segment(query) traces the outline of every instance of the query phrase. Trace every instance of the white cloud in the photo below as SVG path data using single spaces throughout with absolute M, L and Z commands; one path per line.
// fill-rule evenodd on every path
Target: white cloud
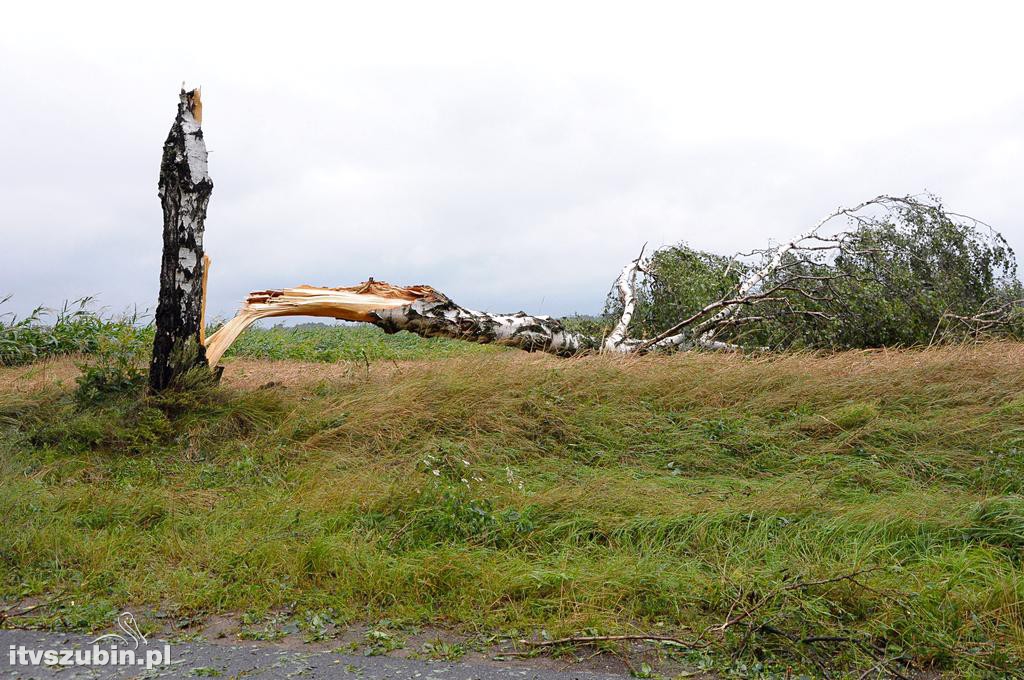
M 430 283 L 470 307 L 558 314 L 599 309 L 612 277 L 645 241 L 655 245 L 681 240 L 726 253 L 792 234 L 840 204 L 851 204 L 879 193 L 936 192 L 951 206 L 995 224 L 1023 251 L 1024 82 L 1018 72 L 1024 51 L 1016 34 L 1024 14 L 1015 4 L 859 3 L 841 9 L 826 3 L 408 3 L 211 3 L 190 7 L 128 3 L 21 4 L 7 8 L 0 30 L 0 104 L 6 133 L 0 139 L 0 228 L 4 237 L 0 293 L 13 292 L 17 310 L 93 293 L 114 309 L 156 300 L 161 216 L 155 192 L 159 157 L 181 81 L 204 86 L 204 124 L 215 186 L 207 223 L 207 247 L 212 257 L 210 308 L 226 315 L 249 289 L 303 283 L 350 285 L 371 275 L 399 283 Z

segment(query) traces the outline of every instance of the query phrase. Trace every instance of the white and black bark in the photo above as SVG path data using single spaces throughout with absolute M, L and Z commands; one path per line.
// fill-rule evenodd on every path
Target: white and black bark
M 613 287 L 618 297 L 622 310 L 619 319 L 602 344 L 603 350 L 611 352 L 625 352 L 633 350 L 628 335 L 637 303 L 637 292 L 636 279 L 642 268 L 643 253 L 646 248 L 646 243 L 637 258 L 625 266 L 616 280 Z
M 523 313 L 494 313 L 478 311 L 460 306 L 444 294 L 428 286 L 400 287 L 371 279 L 357 286 L 333 288 L 307 286 L 251 292 L 238 314 L 206 340 L 206 357 L 214 365 L 243 330 L 259 319 L 288 316 L 311 316 L 370 323 L 389 333 L 407 331 L 423 337 L 443 337 L 479 343 L 490 343 L 565 357 L 599 351 L 624 354 L 635 351 L 641 342 L 628 338 L 628 330 L 636 303 L 636 276 L 641 269 L 642 254 L 625 266 L 615 284 L 623 311 L 614 329 L 603 338 L 569 330 L 560 320 L 548 316 Z
M 427 286 L 400 287 L 371 279 L 357 286 L 336 288 L 304 287 L 251 292 L 239 313 L 207 340 L 206 349 L 209 361 L 215 364 L 243 330 L 258 319 L 288 316 L 315 316 L 370 323 L 390 333 L 406 331 L 425 337 L 443 337 L 481 343 L 490 343 L 565 356 L 595 352 L 622 354 L 640 353 L 655 350 L 679 350 L 697 347 L 718 350 L 735 350 L 735 346 L 711 338 L 707 331 L 735 322 L 731 308 L 769 300 L 776 287 L 765 289 L 757 287 L 767 275 L 782 266 L 783 256 L 797 246 L 791 243 L 781 247 L 767 265 L 751 272 L 741 281 L 734 296 L 710 303 L 701 311 L 650 340 L 631 338 L 629 332 L 637 301 L 637 276 L 643 272 L 642 254 L 624 267 L 613 286 L 622 311 L 612 330 L 603 338 L 568 330 L 558 319 L 521 312 L 502 314 L 478 311 L 460 306 L 447 296 Z
M 860 246 L 853 232 L 830 229 L 828 223 L 843 216 L 853 223 L 870 224 L 871 217 L 860 212 L 868 208 L 884 211 L 930 209 L 911 198 L 878 197 L 851 208 L 840 208 L 805 233 L 779 246 L 738 256 L 732 261 L 744 271 L 730 291 L 646 340 L 629 336 L 638 301 L 637 280 L 640 275 L 653 275 L 643 263 L 643 254 L 625 266 L 612 286 L 621 314 L 604 338 L 572 331 L 555 318 L 521 313 L 497 314 L 464 308 L 445 295 L 427 286 L 398 287 L 371 279 L 357 286 L 338 288 L 300 287 L 251 293 L 237 316 L 207 340 L 206 349 L 210 362 L 215 364 L 238 335 L 255 320 L 283 316 L 316 316 L 371 323 L 390 333 L 405 330 L 424 337 L 444 337 L 482 343 L 493 343 L 563 356 L 594 352 L 634 354 L 660 350 L 674 351 L 691 349 L 738 350 L 739 329 L 795 316 L 824 321 L 835 319 L 828 310 L 841 296 L 834 284 L 851 275 L 834 266 L 837 256 L 871 253 Z M 1005 322 L 1011 308 L 1019 310 L 1021 300 L 1015 300 L 972 317 L 946 315 L 946 321 L 985 330 Z M 743 264 L 741 258 L 754 259 L 752 264 Z
M 480 343 L 491 343 L 514 347 L 528 351 L 540 351 L 562 356 L 569 356 L 598 349 L 601 343 L 593 337 L 567 330 L 559 320 L 548 316 L 536 316 L 521 312 L 502 314 L 475 311 L 461 307 L 442 294 L 437 293 L 433 299 L 421 299 L 405 306 L 375 311 L 371 322 L 389 333 L 407 331 L 423 337 L 444 337 Z
M 288 316 L 311 316 L 370 323 L 389 333 L 406 331 L 425 337 L 443 337 L 479 343 L 491 343 L 566 356 L 597 350 L 601 347 L 600 339 L 567 330 L 560 321 L 551 317 L 530 315 L 523 312 L 500 314 L 476 311 L 458 305 L 445 295 L 427 286 L 400 287 L 371 279 L 357 286 L 336 288 L 302 286 L 286 289 L 252 292 L 237 315 L 207 339 L 206 354 L 211 363 L 216 363 L 243 330 L 258 319 Z
M 199 91 L 181 90 L 176 118 L 164 145 L 159 180 L 159 192 L 163 213 L 163 246 L 160 279 L 160 289 L 155 321 L 155 334 L 149 380 L 151 389 L 158 392 L 173 383 L 177 377 L 195 367 L 207 365 L 203 334 L 204 262 L 203 237 L 207 206 L 213 185 L 208 173 L 206 148 L 201 128 L 202 106 Z

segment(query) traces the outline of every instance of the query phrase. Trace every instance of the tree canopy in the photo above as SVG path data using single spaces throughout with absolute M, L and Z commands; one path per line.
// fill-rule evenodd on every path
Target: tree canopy
M 1018 278 L 1014 252 L 997 230 L 973 218 L 948 211 L 936 197 L 879 197 L 852 210 L 839 210 L 809 234 L 787 245 L 727 257 L 699 250 L 682 243 L 657 250 L 642 261 L 637 289 L 637 307 L 633 320 L 636 336 L 653 337 L 687 326 L 697 336 L 746 347 L 838 349 L 917 345 L 994 335 L 1024 336 L 1024 287 Z M 617 297 L 611 294 L 605 312 L 607 319 L 617 319 L 622 311 Z

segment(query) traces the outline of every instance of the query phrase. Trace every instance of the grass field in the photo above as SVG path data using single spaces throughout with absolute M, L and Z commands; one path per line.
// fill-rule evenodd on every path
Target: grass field
M 498 346 L 474 344 L 443 338 L 424 338 L 405 332 L 389 335 L 377 328 L 366 324 L 348 325 L 309 324 L 289 327 L 250 328 L 228 350 L 226 357 L 242 357 L 255 359 L 290 360 L 310 362 L 369 361 L 391 360 L 396 361 L 444 358 L 506 351 Z
M 1000 342 L 965 348 L 748 358 L 699 354 L 626 360 L 597 357 L 569 360 L 461 345 L 421 345 L 418 339 L 400 351 L 366 350 L 361 341 L 326 348 L 313 336 L 294 352 L 274 333 L 240 341 L 235 356 L 358 359 L 341 364 L 230 360 L 222 384 L 156 398 L 127 394 L 88 404 L 75 399 L 73 358 L 0 369 L 0 593 L 8 602 L 59 598 L 21 623 L 87 629 L 108 624 L 116 609 L 146 605 L 182 619 L 235 611 L 251 622 L 275 621 L 439 625 L 472 634 L 523 637 L 629 633 L 671 634 L 689 645 L 662 648 L 701 668 L 746 676 L 802 670 L 816 675 L 937 668 L 959 675 L 1003 677 L 1024 664 L 1024 346 Z

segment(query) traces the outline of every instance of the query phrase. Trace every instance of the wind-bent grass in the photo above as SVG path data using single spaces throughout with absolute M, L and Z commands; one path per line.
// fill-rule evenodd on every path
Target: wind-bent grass
M 706 642 L 714 663 L 761 659 L 768 669 L 867 669 L 884 659 L 907 657 L 916 663 L 975 675 L 1013 671 L 1024 661 L 1024 495 L 1024 346 L 998 342 L 969 348 L 748 358 L 697 354 L 624 360 L 599 357 L 571 360 L 502 352 L 382 368 L 319 381 L 314 376 L 262 391 L 233 388 L 230 364 L 222 387 L 82 406 L 60 387 L 0 387 L 0 594 L 9 599 L 66 591 L 60 620 L 81 628 L 105 622 L 111 608 L 148 604 L 183 614 L 234 611 L 330 611 L 334 619 L 439 622 L 480 631 L 655 632 Z
M 137 315 L 126 314 L 119 317 L 111 317 L 92 309 L 92 298 L 84 298 L 71 302 L 65 302 L 61 309 L 56 310 L 38 307 L 22 318 L 11 312 L 0 313 L 0 366 L 20 365 L 50 357 L 74 354 L 89 354 L 97 351 L 106 338 L 116 335 L 133 326 L 138 319 Z M 0 312 L 10 298 L 0 296 Z

